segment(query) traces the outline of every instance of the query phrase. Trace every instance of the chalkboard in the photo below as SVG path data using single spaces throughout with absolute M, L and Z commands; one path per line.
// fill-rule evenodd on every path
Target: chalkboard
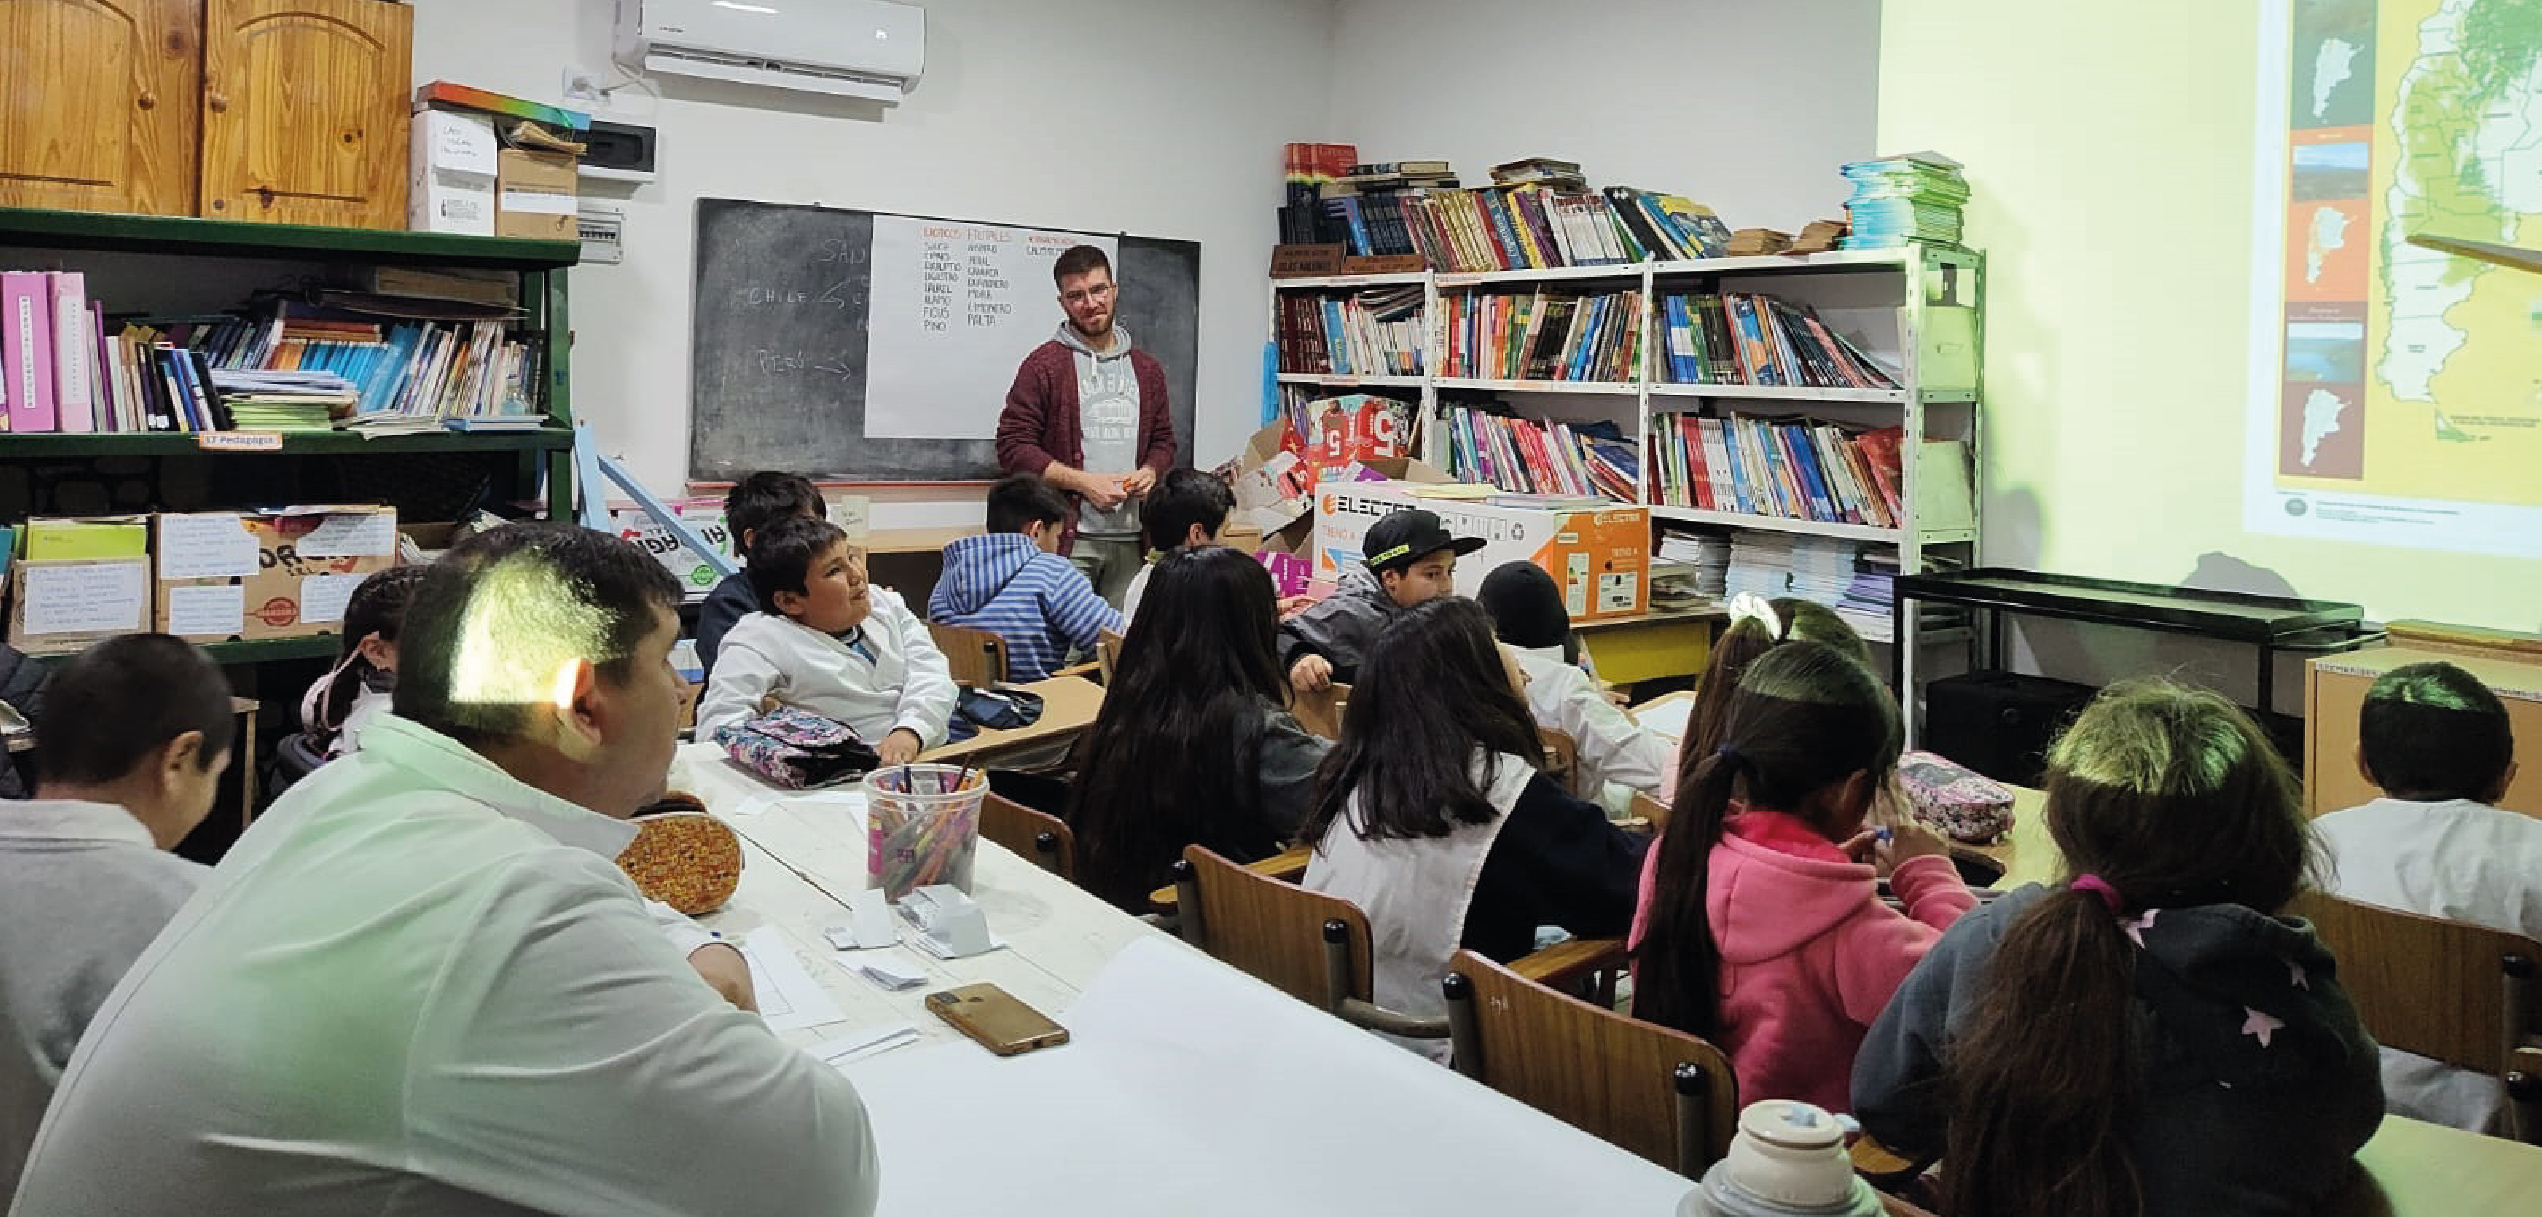
M 700 198 L 698 202 L 691 352 L 690 471 L 696 481 L 731 481 L 758 469 L 782 469 L 820 478 L 860 481 L 986 480 L 1000 476 L 993 441 L 980 438 L 880 438 L 867 435 L 867 385 L 873 362 L 868 335 L 876 308 L 915 309 L 917 300 L 876 301 L 873 289 L 876 222 L 979 223 L 825 207 Z M 1116 275 L 1121 285 L 1119 321 L 1166 372 L 1180 461 L 1188 465 L 1194 431 L 1200 247 L 1195 242 L 1085 233 L 1088 238 L 1117 242 Z M 962 412 L 976 419 L 989 391 L 1000 401 L 1014 368 L 941 367 L 942 383 L 956 385 Z M 1053 331 L 1063 318 L 1046 277 L 1038 284 L 1018 282 L 1013 297 L 1019 325 L 1039 315 Z

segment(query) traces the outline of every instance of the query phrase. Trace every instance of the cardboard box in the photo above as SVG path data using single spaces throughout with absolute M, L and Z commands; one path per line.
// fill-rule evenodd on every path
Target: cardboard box
M 35 561 L 146 557 L 149 552 L 149 517 L 142 515 L 75 518 L 32 518 L 22 527 L 23 552 L 16 555 Z
M 322 506 L 251 512 L 169 513 L 155 517 L 159 543 L 155 628 L 196 642 L 319 636 L 339 632 L 345 604 L 364 577 L 397 564 L 398 538 L 394 508 L 374 506 Z
M 677 540 L 640 507 L 626 506 L 612 508 L 611 521 L 619 536 L 645 549 L 673 575 L 692 596 L 701 596 L 712 590 L 721 578 L 706 561 Z M 723 500 L 701 498 L 667 502 L 680 519 L 727 560 L 735 560 L 735 542 L 725 522 Z
M 106 638 L 150 629 L 150 560 L 146 557 L 52 560 L 19 559 L 12 563 L 8 644 L 29 655 L 71 654 Z
M 497 155 L 497 198 L 495 236 L 571 241 L 579 239 L 576 159 L 562 154 L 503 148 Z
M 409 229 L 416 231 L 493 236 L 497 227 L 498 142 L 491 115 L 438 109 L 421 109 L 413 115 L 410 143 Z
M 1647 613 L 1651 532 L 1647 508 L 1620 504 L 1609 508 L 1568 510 L 1492 505 L 1482 501 L 1426 498 L 1414 494 L 1408 481 L 1328 483 L 1317 492 L 1314 555 L 1316 578 L 1331 581 L 1361 561 L 1364 534 L 1377 519 L 1396 510 L 1415 507 L 1434 511 L 1451 534 L 1484 538 L 1485 548 L 1459 560 L 1455 582 L 1460 595 L 1475 596 L 1489 571 L 1511 561 L 1531 561 L 1547 571 L 1562 589 L 1567 609 L 1575 622 Z M 1431 467 L 1405 460 L 1399 467 L 1423 480 L 1442 480 Z

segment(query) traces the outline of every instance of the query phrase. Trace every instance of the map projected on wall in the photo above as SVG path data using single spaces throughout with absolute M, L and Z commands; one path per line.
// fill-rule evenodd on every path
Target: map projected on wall
M 2542 276 L 2413 245 L 2416 235 L 2542 248 L 2542 0 L 2271 0 L 2264 8 L 2254 281 L 2254 362 L 2244 526 L 2252 532 L 2542 558 Z

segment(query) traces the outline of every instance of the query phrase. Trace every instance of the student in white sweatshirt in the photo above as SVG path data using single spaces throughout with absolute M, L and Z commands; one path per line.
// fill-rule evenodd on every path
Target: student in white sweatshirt
M 725 637 L 696 719 L 700 739 L 759 715 L 771 703 L 799 708 L 849 724 L 880 753 L 884 764 L 907 764 L 926 748 L 943 743 L 958 691 L 944 655 L 935 647 L 927 627 L 894 592 L 870 585 L 859 549 L 827 520 L 795 518 L 771 523 L 756 535 L 746 572 L 764 608 L 741 619 Z
M 2450 662 L 2424 662 L 2397 667 L 2374 681 L 2361 707 L 2357 761 L 2363 774 L 2385 797 L 2315 819 L 2313 829 L 2335 865 L 2334 894 L 2361 902 L 2542 938 L 2542 820 L 2496 807 L 2516 773 L 2513 732 L 2503 702 L 2475 676 Z M 2503 1090 L 2498 1078 L 2386 1047 L 2382 1051 L 2383 1084 L 2389 1112 L 2475 1131 L 2501 1131 L 2506 1123 Z
M 1530 562 L 1512 561 L 1490 572 L 1477 598 L 1493 619 L 1498 640 L 1513 651 L 1526 678 L 1525 699 L 1537 725 L 1562 731 L 1573 738 L 1584 780 L 1579 787 L 1617 819 L 1628 815 L 1633 794 L 1642 791 L 1665 801 L 1672 795 L 1675 747 L 1669 740 L 1640 726 L 1611 701 L 1599 682 L 1584 666 L 1560 591 L 1549 574 Z

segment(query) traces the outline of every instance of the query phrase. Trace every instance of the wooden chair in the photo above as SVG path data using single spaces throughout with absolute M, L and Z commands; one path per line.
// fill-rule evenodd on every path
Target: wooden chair
M 1598 792 L 1581 790 L 1581 772 L 1576 741 L 1568 733 L 1556 728 L 1539 726 L 1539 733 L 1545 764 L 1544 771 L 1571 792 L 1584 798 L 1594 799 Z
M 1631 816 L 1627 827 L 1635 827 L 1634 822 L 1639 822 L 1635 830 L 1656 833 L 1665 829 L 1671 810 L 1670 805 L 1662 802 L 1646 793 L 1635 792 L 1629 806 Z
M 1303 694 L 1292 689 L 1289 696 L 1289 709 L 1306 731 L 1321 738 L 1336 741 L 1340 739 L 1343 719 L 1351 689 L 1349 685 L 1336 682 L 1321 691 Z
M 2509 1072 L 2505 1076 L 2505 1085 L 2513 1123 L 2512 1130 L 2516 1138 L 2529 1144 L 2542 1144 L 2542 1048 L 2520 1047 L 2512 1055 Z
M 1455 1068 L 1497 1091 L 1594 1135 L 1694 1179 L 1724 1154 L 1736 1129 L 1739 1096 L 1729 1062 L 1719 1049 L 1698 1037 L 1636 1020 L 1565 995 L 1471 951 L 1459 951 L 1442 986 L 1449 1002 Z
M 1175 864 L 1180 934 L 1194 946 L 1287 993 L 1364 1028 L 1412 1038 L 1440 1039 L 1448 1036 L 1447 1019 L 1413 1017 L 1372 1004 L 1373 954 L 1366 914 L 1350 901 L 1252 871 L 1196 844 Z
M 1123 635 L 1112 630 L 1106 629 L 1099 632 L 1097 655 L 1101 683 L 1108 687 L 1112 684 L 1115 672 L 1118 668 L 1123 642 Z
M 2542 1046 L 2542 944 L 2523 936 L 2464 923 L 2412 914 L 2316 892 L 2305 892 L 2289 910 L 2310 919 L 2338 959 L 2339 977 L 2377 1043 L 2503 1078 L 2519 1069 L 2519 1051 Z M 2535 1127 L 2526 1139 L 2542 1145 L 2542 1127 Z
M 928 627 L 938 649 L 946 656 L 951 676 L 961 686 L 973 688 L 989 687 L 1007 680 L 1009 671 L 1006 642 L 994 632 L 973 627 L 929 623 Z
M 985 796 L 979 830 L 985 838 L 1037 864 L 1061 878 L 1073 881 L 1074 849 L 1073 833 L 1065 821 L 992 792 Z

